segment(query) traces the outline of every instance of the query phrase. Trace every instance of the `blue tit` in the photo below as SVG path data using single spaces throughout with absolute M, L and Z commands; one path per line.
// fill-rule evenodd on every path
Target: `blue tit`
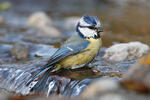
M 102 42 L 100 34 L 103 30 L 101 26 L 101 24 L 97 17 L 94 16 L 84 15 L 79 21 L 76 27 L 76 34 L 69 38 L 50 58 L 46 65 L 41 68 L 27 83 L 27 85 L 28 85 L 40 75 L 43 74 L 42 78 L 40 78 L 40 79 L 32 89 L 33 90 L 40 92 L 43 88 L 44 87 L 50 73 L 53 72 L 60 70 L 61 68 L 70 69 L 80 68 L 90 63 L 98 53 L 100 48 L 102 44 Z

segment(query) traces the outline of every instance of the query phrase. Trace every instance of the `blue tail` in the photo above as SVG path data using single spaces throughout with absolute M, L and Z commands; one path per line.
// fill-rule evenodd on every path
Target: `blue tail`
M 44 68 L 41 69 L 37 72 L 36 73 L 26 84 L 26 86 L 27 86 L 37 78 L 42 74 L 48 70 L 49 69 L 51 69 L 47 67 L 47 68 L 44 69 Z
M 41 93 L 44 88 L 46 84 L 48 78 L 51 71 L 51 69 L 48 69 L 44 74 L 42 77 L 41 79 L 40 77 L 40 79 L 31 90 L 31 91 L 35 91 L 39 93 L 40 91 Z

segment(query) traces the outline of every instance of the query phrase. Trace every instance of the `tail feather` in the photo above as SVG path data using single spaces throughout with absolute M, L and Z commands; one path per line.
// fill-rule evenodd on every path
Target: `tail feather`
M 32 82 L 41 75 L 42 75 L 42 76 L 34 86 L 31 90 L 32 91 L 38 92 L 42 92 L 42 90 L 43 90 L 45 85 L 46 85 L 47 80 L 50 73 L 50 72 L 54 71 L 54 68 L 56 72 L 59 68 L 58 66 L 58 69 L 55 65 L 47 66 L 46 65 L 37 72 L 36 73 L 26 84 L 26 86 L 30 86 L 28 85 Z
M 42 74 L 48 70 L 49 68 L 48 67 L 44 69 L 40 69 L 40 71 L 36 72 L 36 74 L 26 83 L 26 87 L 27 86 L 33 81 L 37 78 Z
M 48 77 L 51 71 L 50 69 L 46 71 L 42 77 L 41 79 L 40 77 L 40 79 L 31 90 L 32 91 L 41 92 L 44 88 L 46 84 Z

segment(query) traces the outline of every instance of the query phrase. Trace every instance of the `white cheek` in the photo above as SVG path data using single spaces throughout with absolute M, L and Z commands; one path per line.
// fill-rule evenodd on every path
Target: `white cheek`
M 86 28 L 80 28 L 79 26 L 79 30 L 84 36 L 89 37 L 95 37 L 93 36 L 97 35 L 96 31 Z

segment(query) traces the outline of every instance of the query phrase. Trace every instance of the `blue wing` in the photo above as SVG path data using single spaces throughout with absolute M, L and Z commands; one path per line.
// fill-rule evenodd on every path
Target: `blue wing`
M 85 40 L 83 41 L 78 42 L 80 41 L 77 42 L 79 43 L 69 44 L 64 46 L 54 53 L 53 57 L 52 55 L 51 57 L 46 65 L 47 66 L 48 66 L 52 65 L 65 58 L 71 55 L 74 55 L 80 52 L 84 51 L 85 47 L 86 49 L 89 43 L 90 42 Z
M 80 52 L 84 51 L 85 47 L 86 49 L 87 47 L 88 46 L 90 42 L 86 40 L 84 40 L 80 38 L 75 39 L 75 38 L 74 36 L 72 40 L 72 38 L 67 41 L 64 45 L 51 56 L 47 64 L 40 69 L 27 83 L 28 86 L 35 78 L 36 78 L 40 75 L 48 70 L 52 69 L 56 63 L 65 58 L 69 56 L 74 55 Z

